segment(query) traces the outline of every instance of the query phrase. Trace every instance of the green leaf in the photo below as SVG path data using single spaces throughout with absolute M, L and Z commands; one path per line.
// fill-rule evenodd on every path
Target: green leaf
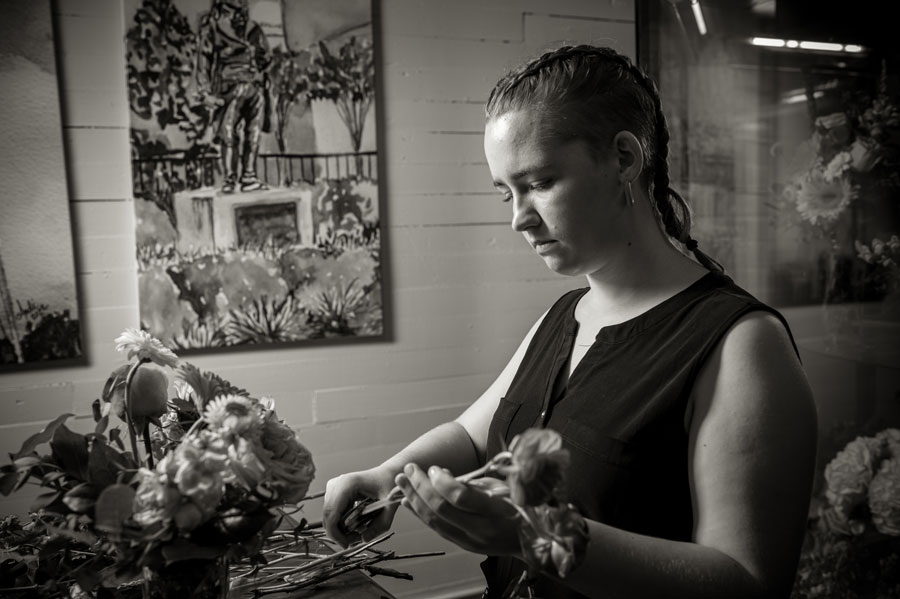
M 123 525 L 132 515 L 135 492 L 133 488 L 124 484 L 113 484 L 102 491 L 97 499 L 95 510 L 95 527 L 99 530 L 114 533 L 122 532 Z
M 103 441 L 97 439 L 91 447 L 88 465 L 88 480 L 98 488 L 104 488 L 116 483 L 120 472 L 127 467 L 128 463 L 125 457 L 117 452 Z
M 51 440 L 57 428 L 65 422 L 70 417 L 75 416 L 69 412 L 61 415 L 51 422 L 40 432 L 33 435 L 26 440 L 20 449 L 13 457 L 13 459 L 30 454 L 34 451 L 36 447 Z
M 95 505 L 97 493 L 95 487 L 87 483 L 82 483 L 69 490 L 62 498 L 62 503 L 73 512 L 80 514 L 86 513 Z
M 89 460 L 87 440 L 83 435 L 75 433 L 62 423 L 54 433 L 50 442 L 53 458 L 65 472 L 81 481 L 85 481 L 88 476 L 88 464 Z
M 63 493 L 62 491 L 52 491 L 54 492 L 45 493 L 37 496 L 30 506 L 30 511 L 39 511 L 47 508 L 58 500 L 59 500 Z
M 65 473 L 57 470 L 53 470 L 55 471 L 48 472 L 42 476 L 41 481 L 42 486 L 49 486 L 53 483 L 65 477 Z
M 0 494 L 7 496 L 15 489 L 19 479 L 19 473 L 15 471 L 11 472 L 5 472 L 0 478 Z
M 100 419 L 96 421 L 95 431 L 94 432 L 98 435 L 102 435 L 106 430 L 108 426 L 109 422 L 109 415 L 104 415 Z
M 41 463 L 41 459 L 35 455 L 30 455 L 15 459 L 13 462 L 16 468 L 23 469 L 32 467 L 37 465 Z

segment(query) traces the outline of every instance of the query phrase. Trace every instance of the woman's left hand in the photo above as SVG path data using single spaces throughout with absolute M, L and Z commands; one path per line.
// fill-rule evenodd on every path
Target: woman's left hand
M 410 508 L 424 523 L 440 535 L 466 550 L 487 555 L 517 555 L 521 553 L 518 535 L 519 524 L 516 510 L 505 500 L 458 481 L 444 469 L 432 466 L 427 473 L 415 464 L 408 464 L 401 473 L 396 476 L 395 481 L 406 497 L 402 503 Z

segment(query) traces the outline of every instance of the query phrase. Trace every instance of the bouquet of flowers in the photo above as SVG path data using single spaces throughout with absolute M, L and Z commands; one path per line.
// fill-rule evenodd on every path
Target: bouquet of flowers
M 144 331 L 128 330 L 116 340 L 119 351 L 127 355 L 128 363 L 113 372 L 93 407 L 96 424 L 92 433 L 80 435 L 65 424 L 71 414 L 62 415 L 29 439 L 0 472 L 0 490 L 6 495 L 31 482 L 45 489 L 32 507 L 32 520 L 24 524 L 12 516 L 0 521 L 0 594 L 20 592 L 22 596 L 78 596 L 143 581 L 145 587 L 164 589 L 159 596 L 217 595 L 230 565 L 246 559 L 264 562 L 262 551 L 265 541 L 282 520 L 290 516 L 284 508 L 303 499 L 316 472 L 310 453 L 298 440 L 293 430 L 277 417 L 271 398 L 255 398 L 216 375 L 179 361 L 177 356 Z M 125 422 L 127 435 L 109 426 L 111 413 Z M 174 373 L 174 397 L 169 398 L 169 376 Z M 50 454 L 40 455 L 36 449 L 49 443 Z
M 793 597 L 800 599 L 820 597 L 853 599 L 867 597 L 900 597 L 900 429 L 887 429 L 873 436 L 861 436 L 847 444 L 825 468 L 825 485 L 823 501 L 816 517 L 812 519 L 805 549 L 802 555 Z

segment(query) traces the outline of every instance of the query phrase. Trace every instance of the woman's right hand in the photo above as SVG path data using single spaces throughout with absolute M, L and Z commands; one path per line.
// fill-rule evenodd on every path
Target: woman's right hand
M 323 524 L 328 535 L 335 541 L 344 547 L 360 538 L 342 529 L 342 520 L 357 500 L 366 498 L 381 499 L 387 496 L 394 487 L 394 473 L 379 467 L 368 470 L 344 474 L 329 480 L 326 485 L 323 510 Z M 383 509 L 370 524 L 362 535 L 367 539 L 373 538 L 389 529 L 399 504 L 394 504 Z

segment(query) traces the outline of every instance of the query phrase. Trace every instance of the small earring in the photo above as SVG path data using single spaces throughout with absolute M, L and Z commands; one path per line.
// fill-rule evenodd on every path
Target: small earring
M 626 198 L 632 206 L 635 204 L 635 201 L 631 184 L 631 181 L 627 181 L 625 191 Z

